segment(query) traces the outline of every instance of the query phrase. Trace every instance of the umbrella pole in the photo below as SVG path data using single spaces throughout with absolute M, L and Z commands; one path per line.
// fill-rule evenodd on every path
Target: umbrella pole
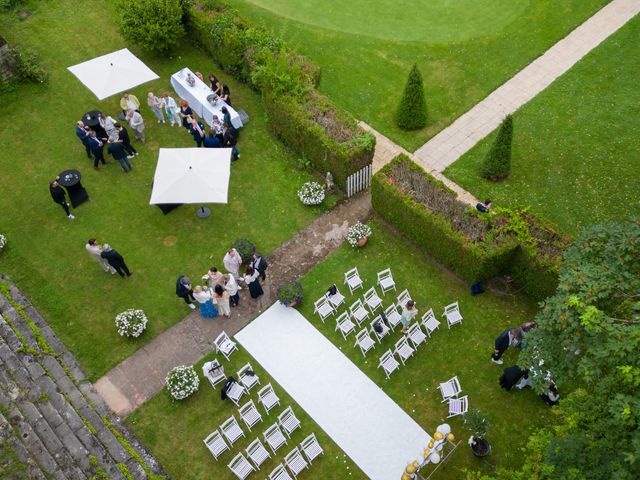
M 196 214 L 198 218 L 203 219 L 208 218 L 211 214 L 211 210 L 206 207 L 202 206 L 197 210 Z

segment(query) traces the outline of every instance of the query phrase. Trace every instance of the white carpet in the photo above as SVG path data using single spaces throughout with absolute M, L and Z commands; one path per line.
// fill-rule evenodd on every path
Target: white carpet
M 294 308 L 288 308 L 276 303 L 236 335 L 237 340 L 365 473 L 370 478 L 376 480 L 389 480 L 400 478 L 408 462 L 422 458 L 422 452 L 431 437 L 333 344 L 325 337 Z M 378 348 L 368 354 L 368 362 L 377 362 L 382 350 Z M 354 339 L 344 343 L 344 348 L 353 348 Z M 303 423 L 302 428 L 310 434 L 312 427 Z

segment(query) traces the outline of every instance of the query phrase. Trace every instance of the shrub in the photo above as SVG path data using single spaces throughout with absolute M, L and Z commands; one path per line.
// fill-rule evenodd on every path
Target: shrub
M 413 130 L 425 127 L 427 122 L 427 112 L 424 93 L 422 77 L 418 68 L 415 64 L 409 74 L 399 106 L 396 113 L 396 123 L 401 129 L 408 130 Z
M 0 252 L 3 250 L 6 245 L 7 241 L 6 237 L 4 235 L 0 234 Z
M 277 292 L 278 300 L 283 304 L 289 306 L 294 303 L 298 303 L 302 301 L 304 297 L 303 294 L 303 288 L 300 282 L 294 281 L 286 284 L 278 288 Z
M 325 192 L 323 186 L 316 182 L 306 182 L 297 193 L 299 200 L 305 205 L 316 205 L 320 204 L 324 201 L 325 197 Z
M 368 237 L 372 234 L 372 230 L 368 225 L 358 222 L 350 227 L 346 236 L 346 241 L 353 247 L 358 247 L 358 242 L 363 238 Z
M 175 400 L 183 400 L 197 391 L 199 386 L 199 378 L 193 366 L 183 366 L 174 367 L 165 378 L 165 383 L 168 391 Z
M 19 6 L 25 3 L 26 0 L 0 0 L 0 11 L 7 11 L 14 8 Z
M 154 53 L 163 53 L 175 47 L 185 32 L 182 23 L 183 8 L 181 0 L 121 0 L 120 5 L 121 17 L 120 26 L 123 37 L 128 41 L 137 44 Z
M 511 157 L 513 130 L 513 123 L 512 116 L 508 115 L 503 121 L 498 132 L 498 134 L 492 146 L 484 160 L 481 169 L 481 175 L 485 178 L 492 181 L 499 181 L 504 179 L 510 174 L 511 168 Z
M 119 335 L 124 336 L 137 338 L 143 333 L 146 327 L 148 320 L 143 311 L 138 309 L 129 309 L 120 313 L 116 317 L 115 322 Z
M 256 250 L 255 245 L 249 240 L 245 238 L 241 238 L 235 240 L 232 245 L 232 248 L 235 248 L 245 264 L 246 264 L 255 252 Z

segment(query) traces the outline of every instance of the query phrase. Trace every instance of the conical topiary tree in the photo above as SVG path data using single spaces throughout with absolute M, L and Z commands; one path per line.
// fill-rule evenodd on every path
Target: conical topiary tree
M 424 94 L 422 77 L 415 63 L 408 77 L 402 97 L 396 113 L 396 123 L 401 129 L 408 130 L 413 130 L 425 127 L 427 122 L 427 109 Z
M 497 136 L 490 150 L 485 158 L 481 168 L 481 175 L 485 178 L 492 181 L 499 181 L 504 179 L 510 174 L 511 168 L 511 157 L 513 130 L 513 123 L 512 116 L 508 115 L 503 121 L 501 125 Z

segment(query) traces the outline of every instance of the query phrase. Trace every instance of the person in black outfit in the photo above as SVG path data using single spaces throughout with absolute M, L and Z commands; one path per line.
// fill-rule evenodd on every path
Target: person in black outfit
M 232 155 L 231 159 L 234 161 L 240 158 L 240 153 L 236 146 L 237 142 L 237 130 L 230 126 L 225 123 L 223 126 L 224 131 L 223 138 L 223 147 L 232 149 Z
M 68 219 L 75 219 L 74 215 L 70 214 L 69 205 L 66 200 L 66 193 L 64 189 L 58 184 L 57 180 L 50 181 L 50 193 L 54 202 L 62 206 L 66 214 Z
M 115 250 L 110 247 L 110 245 L 105 243 L 103 246 L 103 250 L 100 255 L 100 256 L 108 261 L 109 265 L 113 267 L 117 272 L 120 276 L 124 278 L 126 273 L 127 278 L 133 274 L 129 270 L 122 256 Z
M 127 173 L 133 169 L 129 160 L 123 143 L 119 142 L 116 137 L 110 137 L 108 141 L 108 145 L 107 150 L 121 166 L 125 173 Z
M 87 156 L 90 160 L 92 158 L 91 153 L 91 149 L 89 143 L 89 134 L 87 129 L 82 121 L 77 121 L 76 134 L 82 143 L 85 147 Z
M 97 139 L 96 133 L 92 131 L 89 135 L 89 141 L 92 152 L 94 156 L 94 169 L 98 170 L 99 169 L 98 165 L 100 161 L 102 164 L 106 164 L 103 151 L 104 145 L 102 141 L 98 137 Z
M 207 137 L 205 138 L 203 143 L 205 148 L 219 148 L 223 147 L 221 142 L 218 138 L 213 130 L 210 130 L 210 131 Z
M 520 328 L 512 328 L 504 331 L 495 339 L 495 350 L 491 357 L 491 361 L 499 366 L 504 362 L 500 359 L 509 346 L 518 346 L 522 338 L 522 332 Z
M 483 203 L 477 203 L 476 208 L 479 212 L 484 213 L 488 212 L 491 207 L 492 203 L 490 199 L 486 199 Z
M 508 391 L 510 391 L 520 380 L 523 377 L 527 374 L 527 371 L 521 369 L 517 366 L 513 366 L 504 369 L 503 373 L 499 379 L 499 383 L 501 387 Z
M 227 105 L 232 106 L 232 104 L 230 96 L 230 91 L 228 85 L 224 84 L 222 86 L 222 92 L 220 95 L 221 98 Z
M 264 281 L 266 280 L 266 271 L 268 267 L 267 260 L 262 257 L 260 253 L 257 252 L 252 255 L 252 262 L 251 264 L 255 270 L 258 270 L 260 278 Z
M 177 280 L 176 285 L 176 295 L 184 300 L 187 305 L 193 310 L 197 307 L 191 302 L 195 301 L 190 281 L 188 277 L 182 274 Z
M 129 134 L 126 128 L 119 123 L 117 121 L 114 125 L 118 132 L 119 140 L 123 145 L 127 153 L 130 157 L 139 155 L 135 148 L 131 144 Z

